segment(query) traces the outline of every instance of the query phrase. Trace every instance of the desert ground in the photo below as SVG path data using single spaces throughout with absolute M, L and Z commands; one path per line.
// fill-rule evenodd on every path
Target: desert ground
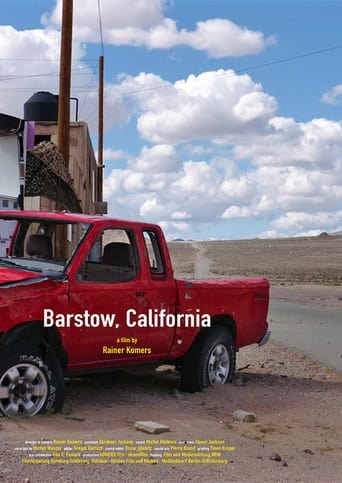
M 176 276 L 185 277 L 193 277 L 198 267 L 197 255 L 209 259 L 209 272 L 211 277 L 264 276 L 269 279 L 272 286 L 289 286 L 306 284 L 315 285 L 327 285 L 331 287 L 340 287 L 342 283 L 342 236 L 330 236 L 326 233 L 316 237 L 289 238 L 277 239 L 260 239 L 229 241 L 188 242 L 171 242 L 170 247 Z
M 139 481 L 144 482 L 215 482 L 219 481 L 292 482 L 340 482 L 342 473 L 342 374 L 335 371 L 289 348 L 279 346 L 271 342 L 262 347 L 252 346 L 241 350 L 237 356 L 237 371 L 234 383 L 213 389 L 209 388 L 202 393 L 188 394 L 180 391 L 178 375 L 172 366 L 163 366 L 152 373 L 141 370 L 135 370 L 68 380 L 63 413 L 24 419 L 0 419 L 0 481 L 11 483 L 37 483 L 51 481 L 58 483 Z M 191 242 L 171 242 L 170 247 L 176 276 L 183 278 L 229 277 L 236 276 L 265 276 L 271 281 L 271 298 L 322 307 L 342 309 L 342 237 L 323 235 L 319 237 L 270 240 Z M 15 449 L 24 445 L 25 440 L 74 439 L 130 439 L 136 441 L 147 437 L 156 439 L 165 438 L 181 441 L 204 440 L 223 440 L 235 449 L 229 453 L 229 464 L 162 464 L 156 460 L 151 464 L 28 465 L 21 462 L 22 454 Z M 149 436 L 135 429 L 133 424 L 138 420 L 150 420 L 170 426 L 170 432 L 155 436 Z M 233 419 L 233 413 L 237 408 L 255 413 L 256 420 L 249 423 Z

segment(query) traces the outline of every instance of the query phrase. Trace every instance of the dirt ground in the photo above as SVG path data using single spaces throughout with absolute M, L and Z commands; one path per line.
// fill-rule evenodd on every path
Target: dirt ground
M 256 239 L 250 240 L 198 242 L 194 243 L 176 242 L 169 243 L 176 275 L 193 277 L 196 261 L 196 253 L 201 247 L 205 249 L 205 254 L 210 262 L 209 270 L 212 277 L 257 276 L 266 276 L 273 285 L 296 285 L 306 283 L 318 285 L 342 286 L 342 236 L 330 236 L 326 234 L 316 237 L 273 239 Z
M 238 353 L 235 383 L 213 389 L 209 388 L 203 393 L 188 394 L 179 391 L 179 378 L 173 367 L 165 366 L 153 372 L 139 371 L 122 372 L 68 380 L 64 409 L 61 414 L 35 417 L 31 419 L 0 419 L 0 481 L 11 483 L 37 483 L 51 481 L 58 483 L 137 481 L 142 482 L 175 482 L 182 481 L 215 482 L 219 481 L 292 482 L 340 482 L 342 473 L 342 376 L 303 355 L 271 343 L 265 346 L 244 348 Z M 267 275 L 271 281 L 271 295 L 275 298 L 320 306 L 342 308 L 341 259 L 342 238 L 322 238 L 307 239 L 237 242 L 210 242 L 202 245 L 203 267 L 207 267 L 213 276 L 235 276 L 235 263 L 242 275 Z M 22 454 L 14 448 L 22 447 L 26 440 L 71 439 L 83 440 L 118 439 L 142 440 L 167 438 L 178 441 L 207 440 L 224 440 L 226 444 L 235 448 L 228 456 L 229 464 L 164 464 L 155 459 L 152 464 L 81 464 L 31 465 L 21 463 Z M 198 271 L 198 244 L 172 243 L 171 248 L 176 275 L 191 277 Z M 133 428 L 136 420 L 151 420 L 170 426 L 170 432 L 155 436 L 147 435 Z M 237 408 L 255 413 L 256 421 L 249 423 L 235 420 L 232 414 Z M 268 265 L 263 263 L 263 249 L 268 246 Z

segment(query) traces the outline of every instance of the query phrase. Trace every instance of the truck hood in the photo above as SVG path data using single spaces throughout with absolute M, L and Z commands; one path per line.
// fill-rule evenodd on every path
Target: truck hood
M 0 286 L 15 283 L 26 281 L 33 279 L 40 279 L 44 278 L 40 274 L 29 271 L 24 270 L 20 270 L 9 268 L 0 267 Z

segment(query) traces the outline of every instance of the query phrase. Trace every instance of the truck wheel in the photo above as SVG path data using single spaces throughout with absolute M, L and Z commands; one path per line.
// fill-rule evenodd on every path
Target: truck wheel
M 207 332 L 203 332 L 185 356 L 181 368 L 181 383 L 183 391 L 192 392 L 200 391 L 209 385 L 213 386 L 226 383 L 232 380 L 235 370 L 235 350 L 233 341 L 229 332 L 225 329 L 221 327 L 214 327 Z
M 64 380 L 62 371 L 58 362 L 52 351 L 48 351 L 43 359 L 38 348 L 30 348 L 13 354 L 5 353 L 0 362 L 0 410 L 4 415 L 9 417 L 20 416 L 33 416 L 41 412 L 53 412 L 61 409 L 64 395 Z

